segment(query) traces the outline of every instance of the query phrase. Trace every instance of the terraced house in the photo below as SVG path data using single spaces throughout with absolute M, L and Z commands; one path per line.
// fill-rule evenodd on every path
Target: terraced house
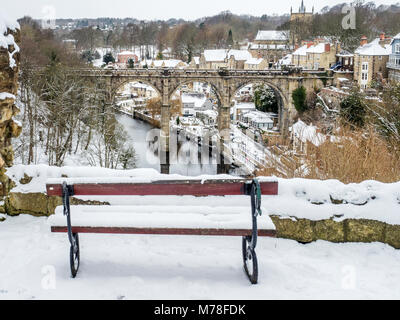
M 392 52 L 389 57 L 389 61 L 387 65 L 388 70 L 388 74 L 389 80 L 394 81 L 400 82 L 400 33 L 394 37 L 392 42 L 391 44 L 392 48 Z
M 266 59 L 270 66 L 276 63 L 291 51 L 293 48 L 289 43 L 290 31 L 261 30 L 260 30 L 257 35 L 255 39 L 249 46 L 249 50 L 252 56 L 257 59 L 261 58 Z
M 205 50 L 201 56 L 199 62 L 199 69 L 218 69 L 222 68 L 235 69 L 245 69 L 245 62 L 253 58 L 248 50 L 236 50 L 218 49 L 216 50 Z
M 295 66 L 302 67 L 309 70 L 321 70 L 319 69 L 327 70 L 331 68 L 336 62 L 336 56 L 339 51 L 340 53 L 340 45 L 337 43 L 333 44 L 326 42 L 322 39 L 318 39 L 313 41 L 304 42 L 303 46 L 297 49 L 292 55 L 292 62 Z
M 389 56 L 392 52 L 392 47 L 390 44 L 392 40 L 391 38 L 387 37 L 382 33 L 379 38 L 376 39 L 369 43 L 366 37 L 362 37 L 360 47 L 355 51 L 354 62 L 354 81 L 363 89 L 370 88 L 374 81 L 381 81 L 388 78 L 388 73 L 387 64 L 389 60 Z

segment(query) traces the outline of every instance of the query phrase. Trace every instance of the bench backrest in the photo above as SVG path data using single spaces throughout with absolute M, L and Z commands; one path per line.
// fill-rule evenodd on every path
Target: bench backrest
M 83 183 L 68 183 L 68 179 L 67 182 L 71 195 L 80 196 L 165 196 L 218 196 L 241 195 L 249 195 L 251 185 L 251 181 L 247 180 L 192 180 L 154 181 L 147 183 L 91 183 L 90 181 Z M 278 195 L 278 182 L 260 182 L 262 195 Z M 47 193 L 50 196 L 62 196 L 62 183 L 46 183 Z

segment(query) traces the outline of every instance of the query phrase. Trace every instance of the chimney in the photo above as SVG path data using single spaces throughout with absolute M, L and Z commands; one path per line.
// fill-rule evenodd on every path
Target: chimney
M 331 47 L 330 43 L 325 43 L 325 52 L 330 52 L 331 48 Z
M 299 49 L 299 46 L 300 45 L 296 44 L 294 49 L 296 50 Z
M 366 36 L 362 36 L 360 44 L 362 46 L 366 45 L 368 42 L 368 40 Z
M 383 41 L 385 40 L 385 34 L 383 31 L 380 35 L 380 40 Z

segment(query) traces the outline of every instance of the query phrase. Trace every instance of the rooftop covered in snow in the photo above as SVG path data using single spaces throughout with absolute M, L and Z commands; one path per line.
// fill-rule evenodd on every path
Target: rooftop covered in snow
M 289 31 L 285 31 L 267 30 L 260 30 L 257 35 L 255 39 L 255 41 L 287 41 L 289 38 Z
M 392 51 L 392 48 L 390 44 L 380 44 L 381 41 L 378 37 L 371 42 L 357 48 L 358 49 L 354 52 L 357 54 L 362 55 L 375 56 L 379 56 L 390 55 Z

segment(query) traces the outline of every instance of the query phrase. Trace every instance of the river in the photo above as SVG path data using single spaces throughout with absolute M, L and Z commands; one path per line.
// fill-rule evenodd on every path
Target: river
M 137 168 L 153 168 L 160 171 L 160 161 L 157 155 L 152 152 L 148 142 L 146 142 L 146 138 L 149 132 L 154 129 L 151 125 L 140 120 L 134 119 L 128 115 L 118 114 L 117 119 L 124 127 L 132 141 L 137 157 Z M 217 166 L 214 164 L 191 164 L 193 163 L 186 164 L 185 161 L 178 161 L 178 164 L 172 164 L 170 167 L 170 174 L 178 174 L 188 176 L 209 175 L 213 175 L 217 174 Z M 190 141 L 182 145 L 180 150 L 190 147 Z

